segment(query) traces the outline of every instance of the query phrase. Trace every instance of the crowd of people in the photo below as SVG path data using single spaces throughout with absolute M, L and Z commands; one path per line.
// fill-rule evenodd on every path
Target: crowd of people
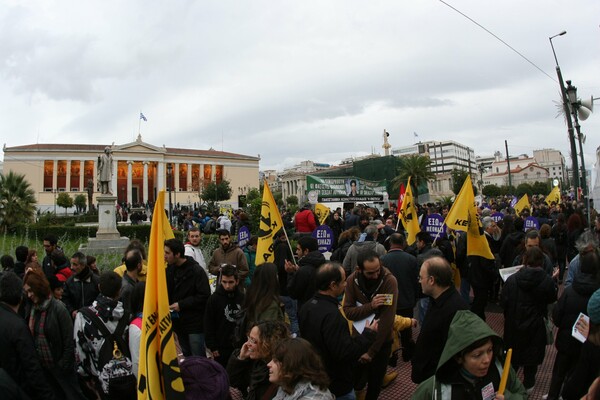
M 394 206 L 382 211 L 366 207 L 332 211 L 326 222 L 334 232 L 335 242 L 329 257 L 319 251 L 317 239 L 310 235 L 318 223 L 310 206 L 304 206 L 287 224 L 296 226 L 293 249 L 283 230 L 273 243 L 274 262 L 257 264 L 255 236 L 241 249 L 234 233 L 249 223 L 244 211 L 236 212 L 234 221 L 214 214 L 196 222 L 194 212 L 183 216 L 186 240 L 170 239 L 164 242 L 168 301 L 180 356 L 192 360 L 200 357 L 214 363 L 211 371 L 224 376 L 230 387 L 238 390 L 245 399 L 378 399 L 383 388 L 398 377 L 392 368 L 399 362 L 411 363 L 411 380 L 418 385 L 413 399 L 525 399 L 536 386 L 535 376 L 551 339 L 557 350 L 547 399 L 579 399 L 597 385 L 600 368 L 600 217 L 591 214 L 592 227 L 577 204 L 546 205 L 534 199 L 530 210 L 516 216 L 507 199 L 500 198 L 479 207 L 482 229 L 495 259 L 468 255 L 466 233 L 445 230 L 434 237 L 423 228 L 409 246 Z M 3 256 L 0 283 L 0 386 L 9 399 L 115 399 L 135 396 L 138 371 L 148 249 L 139 240 L 132 240 L 123 253 L 122 265 L 97 267 L 94 258 L 78 252 L 66 256 L 54 236 L 43 237 L 44 259 L 39 259 L 36 250 L 21 246 L 15 249 L 16 262 L 10 255 Z M 486 306 L 496 302 L 504 312 L 504 335 L 497 335 L 486 322 Z M 429 203 L 418 208 L 421 223 L 431 214 L 447 215 L 450 207 Z M 202 249 L 202 235 L 214 231 L 220 244 L 210 255 Z M 536 216 L 540 228 L 524 229 L 526 216 Z M 575 323 L 584 338 L 583 344 L 571 335 Z M 512 366 L 505 365 L 505 349 L 512 348 Z M 547 336 L 552 323 L 559 329 L 555 339 Z M 207 379 L 208 375 L 197 374 L 184 381 Z M 502 375 L 508 376 L 505 388 L 499 389 Z M 580 318 L 580 312 L 589 316 L 589 321 Z M 516 374 L 523 368 L 523 382 Z M 415 341 L 412 330 L 419 327 Z

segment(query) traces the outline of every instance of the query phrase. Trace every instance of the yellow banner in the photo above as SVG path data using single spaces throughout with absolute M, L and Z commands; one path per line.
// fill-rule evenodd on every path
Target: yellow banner
M 315 213 L 317 216 L 317 220 L 318 218 L 319 225 L 324 225 L 326 221 L 330 214 L 330 209 L 326 205 L 319 203 L 317 203 L 315 207 Z
M 154 208 L 148 254 L 148 273 L 147 271 L 140 349 L 138 387 L 138 399 L 164 400 L 184 400 L 184 388 L 176 353 L 173 327 L 169 309 L 164 256 L 164 240 L 174 238 L 173 233 L 164 211 L 164 191 L 160 191 Z
M 274 240 L 282 229 L 284 229 L 282 220 L 276 204 L 267 182 L 265 179 L 259 227 L 258 241 L 255 262 L 257 266 L 267 262 L 274 262 Z
M 452 229 L 467 232 L 467 255 L 480 256 L 489 259 L 495 259 L 490 249 L 489 244 L 485 236 L 480 219 L 477 212 L 471 178 L 468 174 L 466 179 L 447 216 L 445 222 L 448 227 Z
M 531 210 L 531 209 L 527 194 L 524 194 L 515 205 L 514 208 L 517 215 L 520 216 L 523 210 L 526 209 Z
M 546 204 L 550 206 L 553 203 L 557 204 L 561 204 L 561 201 L 560 190 L 558 186 L 555 186 L 548 195 L 545 200 Z
M 412 193 L 412 189 L 410 183 L 411 178 L 409 177 L 399 215 L 405 230 L 407 231 L 407 241 L 408 245 L 412 245 L 416 240 L 416 235 L 420 230 L 416 208 L 413 197 Z

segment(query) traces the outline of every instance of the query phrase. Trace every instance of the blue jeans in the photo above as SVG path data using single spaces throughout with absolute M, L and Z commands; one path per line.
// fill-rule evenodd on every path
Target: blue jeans
M 192 334 L 178 334 L 180 345 L 184 356 L 206 356 L 204 333 L 194 333 Z
M 341 396 L 337 396 L 336 399 L 337 400 L 355 400 L 356 398 L 354 390 L 353 390 L 348 393 Z
M 288 296 L 280 296 L 280 300 L 284 303 L 285 310 L 290 320 L 290 327 L 291 333 L 296 335 L 300 334 L 297 313 L 297 301 Z

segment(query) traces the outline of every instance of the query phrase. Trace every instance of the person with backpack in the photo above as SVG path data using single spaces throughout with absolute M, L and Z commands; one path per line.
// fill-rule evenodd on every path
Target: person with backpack
M 100 274 L 99 287 L 100 293 L 91 306 L 81 308 L 75 317 L 74 326 L 75 352 L 77 371 L 86 388 L 102 398 L 111 399 L 136 397 L 136 380 L 132 370 L 127 341 L 129 320 L 125 316 L 123 305 L 119 300 L 122 282 L 121 276 L 111 271 L 107 271 Z M 124 369 L 109 371 L 109 369 L 118 366 L 112 357 L 116 346 L 123 358 Z M 115 393 L 114 386 L 122 386 L 119 394 Z M 131 379 L 120 379 L 129 377 Z M 129 371 L 126 371 L 128 365 Z

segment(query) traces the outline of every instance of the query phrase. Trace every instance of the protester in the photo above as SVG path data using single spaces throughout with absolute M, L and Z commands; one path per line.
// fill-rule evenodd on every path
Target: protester
M 504 367 L 504 361 L 502 351 L 502 342 L 499 336 L 479 317 L 470 311 L 464 310 L 458 310 L 454 316 L 450 325 L 448 337 L 438 364 L 435 374 L 420 384 L 411 398 L 417 400 L 442 399 L 459 399 L 463 400 L 488 399 L 502 400 L 507 399 L 527 399 L 527 394 L 515 371 L 510 367 L 505 393 L 497 394 Z
M 280 301 L 279 292 L 279 286 L 277 280 L 277 270 L 275 265 L 271 263 L 265 263 L 257 267 L 252 284 L 248 289 L 244 300 L 243 309 L 245 313 L 246 323 L 245 330 L 261 321 L 284 321 L 284 317 Z
M 544 260 L 544 254 L 539 247 L 534 246 L 527 249 L 523 258 L 524 267 L 507 279 L 502 292 L 501 303 L 504 309 L 504 339 L 506 346 L 513 349 L 512 365 L 517 369 L 522 366 L 524 370 L 524 384 L 528 394 L 534 391 L 537 368 L 544 361 L 547 338 L 544 318 L 547 318 L 547 305 L 556 301 L 557 297 L 557 288 L 555 282 L 546 273 L 543 268 Z
M 561 388 L 567 373 L 573 369 L 579 358 L 582 343 L 572 336 L 572 328 L 581 313 L 586 313 L 588 302 L 593 293 L 600 288 L 600 281 L 596 278 L 600 264 L 600 255 L 597 249 L 580 257 L 580 271 L 575 277 L 573 284 L 564 290 L 553 310 L 552 317 L 554 323 L 558 328 L 555 345 L 557 350 L 553 366 L 551 383 L 547 399 L 552 400 L 558 400 Z
M 138 377 L 140 349 L 140 345 L 142 330 L 142 326 L 143 310 L 145 294 L 145 282 L 137 282 L 131 292 L 130 301 L 132 319 L 129 325 L 129 331 L 128 335 L 129 341 L 129 347 L 134 376 Z
M 74 367 L 74 356 L 73 323 L 69 313 L 63 303 L 52 296 L 49 282 L 41 271 L 29 271 L 25 274 L 23 289 L 33 304 L 28 320 L 29 327 L 34 340 L 35 348 L 40 360 L 45 377 L 52 388 L 56 397 L 63 399 L 83 399 L 83 394 L 79 388 Z
M 5 272 L 0 274 L 0 370 L 6 373 L 3 382 L 12 381 L 13 391 L 20 392 L 20 398 L 26 399 L 28 398 L 42 400 L 51 400 L 55 397 L 45 377 L 29 330 L 24 320 L 17 312 L 23 296 L 23 282 L 14 272 Z
M 274 398 L 278 389 L 276 385 L 269 381 L 269 369 L 266 364 L 271 361 L 275 349 L 282 340 L 289 338 L 289 331 L 286 325 L 279 321 L 264 321 L 253 325 L 248 334 L 247 340 L 240 349 L 233 351 L 226 368 L 229 375 L 231 386 L 237 388 L 243 393 L 246 400 L 270 400 Z
M 272 359 L 268 364 L 269 372 L 269 381 L 280 386 L 273 400 L 295 400 L 300 399 L 323 400 L 334 400 L 334 396 L 328 390 L 329 379 L 319 356 L 308 341 L 300 338 L 285 339 L 278 345 L 273 354 Z
M 208 300 L 206 306 L 204 328 L 205 326 L 205 338 L 206 346 L 212 354 L 212 357 L 225 368 L 230 356 L 234 349 L 235 340 L 234 339 L 236 325 L 241 316 L 242 304 L 244 299 L 244 295 L 239 289 L 239 280 L 237 271 L 235 267 L 231 265 L 226 265 L 221 268 L 219 283 L 215 291 Z

